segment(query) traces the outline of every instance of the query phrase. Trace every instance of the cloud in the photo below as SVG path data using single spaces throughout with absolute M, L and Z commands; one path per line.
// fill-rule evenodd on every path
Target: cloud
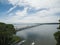
M 12 16 L 9 16 L 10 17 L 10 19 L 8 19 L 8 22 L 10 22 L 10 23 L 49 23 L 52 22 L 53 23 L 53 22 L 58 22 L 58 20 L 60 18 L 59 16 L 55 15 L 55 13 L 60 12 L 58 11 L 59 9 L 54 8 L 54 9 L 53 8 L 48 10 L 39 11 L 39 12 L 29 15 L 27 14 L 27 11 L 26 11 L 28 8 L 25 8 L 24 11 L 18 11 L 15 13 L 15 16 L 13 12 Z M 14 16 L 13 15 L 14 15 Z
M 23 17 L 27 15 L 27 11 L 26 13 L 27 8 L 25 8 L 24 11 L 21 11 L 19 10 L 14 13 L 10 13 L 8 17 L 7 18 L 7 22 L 9 23 L 10 22 L 11 23 L 15 23 L 19 21 L 17 20 L 23 19 Z M 8 19 L 9 18 L 11 19 Z M 13 22 L 11 22 L 11 21 L 12 21 Z
M 57 7 L 59 4 L 60 3 L 60 0 L 9 0 L 9 1 L 12 5 L 15 5 L 17 3 L 17 5 L 21 6 L 20 5 L 28 5 L 32 7 L 35 7 L 35 8 L 43 8 L 43 7 Z M 18 3 L 17 2 L 18 2 Z
M 28 13 L 29 12 L 30 12 L 34 10 L 34 11 L 37 10 L 45 8 L 48 9 L 46 8 L 53 9 L 55 8 L 56 9 L 60 8 L 59 3 L 60 5 L 60 0 L 8 0 L 10 4 L 14 5 L 12 6 L 14 7 L 10 8 L 11 9 L 7 11 L 9 12 L 12 11 L 17 5 L 20 6 L 22 5 L 23 6 L 26 8 L 27 6 L 29 9 Z M 31 9 L 31 7 L 32 7 L 32 8 Z
M 60 5 L 60 0 L 8 0 L 10 5 L 11 4 L 14 6 L 8 10 L 7 13 L 9 13 L 9 16 L 7 18 L 7 22 L 10 23 L 21 23 L 19 22 L 24 23 L 44 23 L 55 22 L 59 22 L 57 21 L 60 17 L 60 16 L 57 16 L 57 13 L 60 13 L 60 7 L 59 3 Z M 10 13 L 10 12 L 18 6 L 24 6 L 24 10 L 23 11 L 17 10 L 13 13 L 14 12 Z
M 4 4 L 8 4 L 9 1 L 7 0 L 0 0 L 0 3 Z
M 23 23 L 21 22 L 26 23 L 49 23 L 54 22 L 58 22 L 58 20 L 60 17 L 58 16 L 53 15 L 57 12 L 54 13 L 53 10 L 56 11 L 57 9 L 56 10 L 52 9 L 51 10 L 45 11 L 46 10 L 39 12 L 38 12 L 29 16 L 26 17 L 21 20 L 19 18 L 18 22 L 20 22 Z M 21 21 L 19 21 L 19 20 L 20 20 Z
M 15 6 L 14 6 L 8 10 L 7 13 L 8 14 L 14 9 L 17 7 Z

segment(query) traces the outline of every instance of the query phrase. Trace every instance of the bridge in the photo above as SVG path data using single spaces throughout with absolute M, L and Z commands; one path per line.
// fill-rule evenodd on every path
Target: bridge
M 31 28 L 36 27 L 42 25 L 53 25 L 60 24 L 60 23 L 38 23 L 32 26 L 24 27 L 17 30 L 16 29 L 17 32 L 20 31 Z

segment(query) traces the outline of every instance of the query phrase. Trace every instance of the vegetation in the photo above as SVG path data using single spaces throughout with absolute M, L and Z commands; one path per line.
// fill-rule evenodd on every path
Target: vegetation
M 59 23 L 59 27 L 56 29 L 59 29 L 59 31 L 54 33 L 54 36 L 57 42 L 57 44 L 55 45 L 60 45 L 60 25 Z M 59 22 L 60 23 L 60 19 Z
M 54 34 L 54 35 L 57 42 L 57 44 L 55 45 L 60 45 L 60 31 L 59 31 Z
M 15 35 L 16 34 L 16 30 L 15 30 L 13 25 L 12 24 L 8 24 L 2 23 L 0 21 L 0 45 L 10 45 L 20 41 L 20 38 Z
M 60 19 L 59 22 L 59 27 L 56 29 L 60 29 Z

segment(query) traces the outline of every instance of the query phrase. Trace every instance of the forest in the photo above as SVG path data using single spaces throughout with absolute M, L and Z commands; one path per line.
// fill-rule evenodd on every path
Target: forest
M 16 31 L 13 25 L 11 24 L 7 24 L 0 22 L 0 45 L 13 45 L 20 41 L 21 41 L 20 37 L 16 36 Z

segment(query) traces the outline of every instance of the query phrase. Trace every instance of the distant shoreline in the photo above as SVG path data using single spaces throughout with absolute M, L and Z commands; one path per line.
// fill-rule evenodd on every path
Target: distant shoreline
M 19 31 L 24 30 L 30 28 L 36 27 L 42 25 L 51 25 L 60 24 L 60 23 L 40 23 L 42 24 L 38 23 L 37 24 L 30 26 L 24 27 L 17 30 L 15 31 Z

